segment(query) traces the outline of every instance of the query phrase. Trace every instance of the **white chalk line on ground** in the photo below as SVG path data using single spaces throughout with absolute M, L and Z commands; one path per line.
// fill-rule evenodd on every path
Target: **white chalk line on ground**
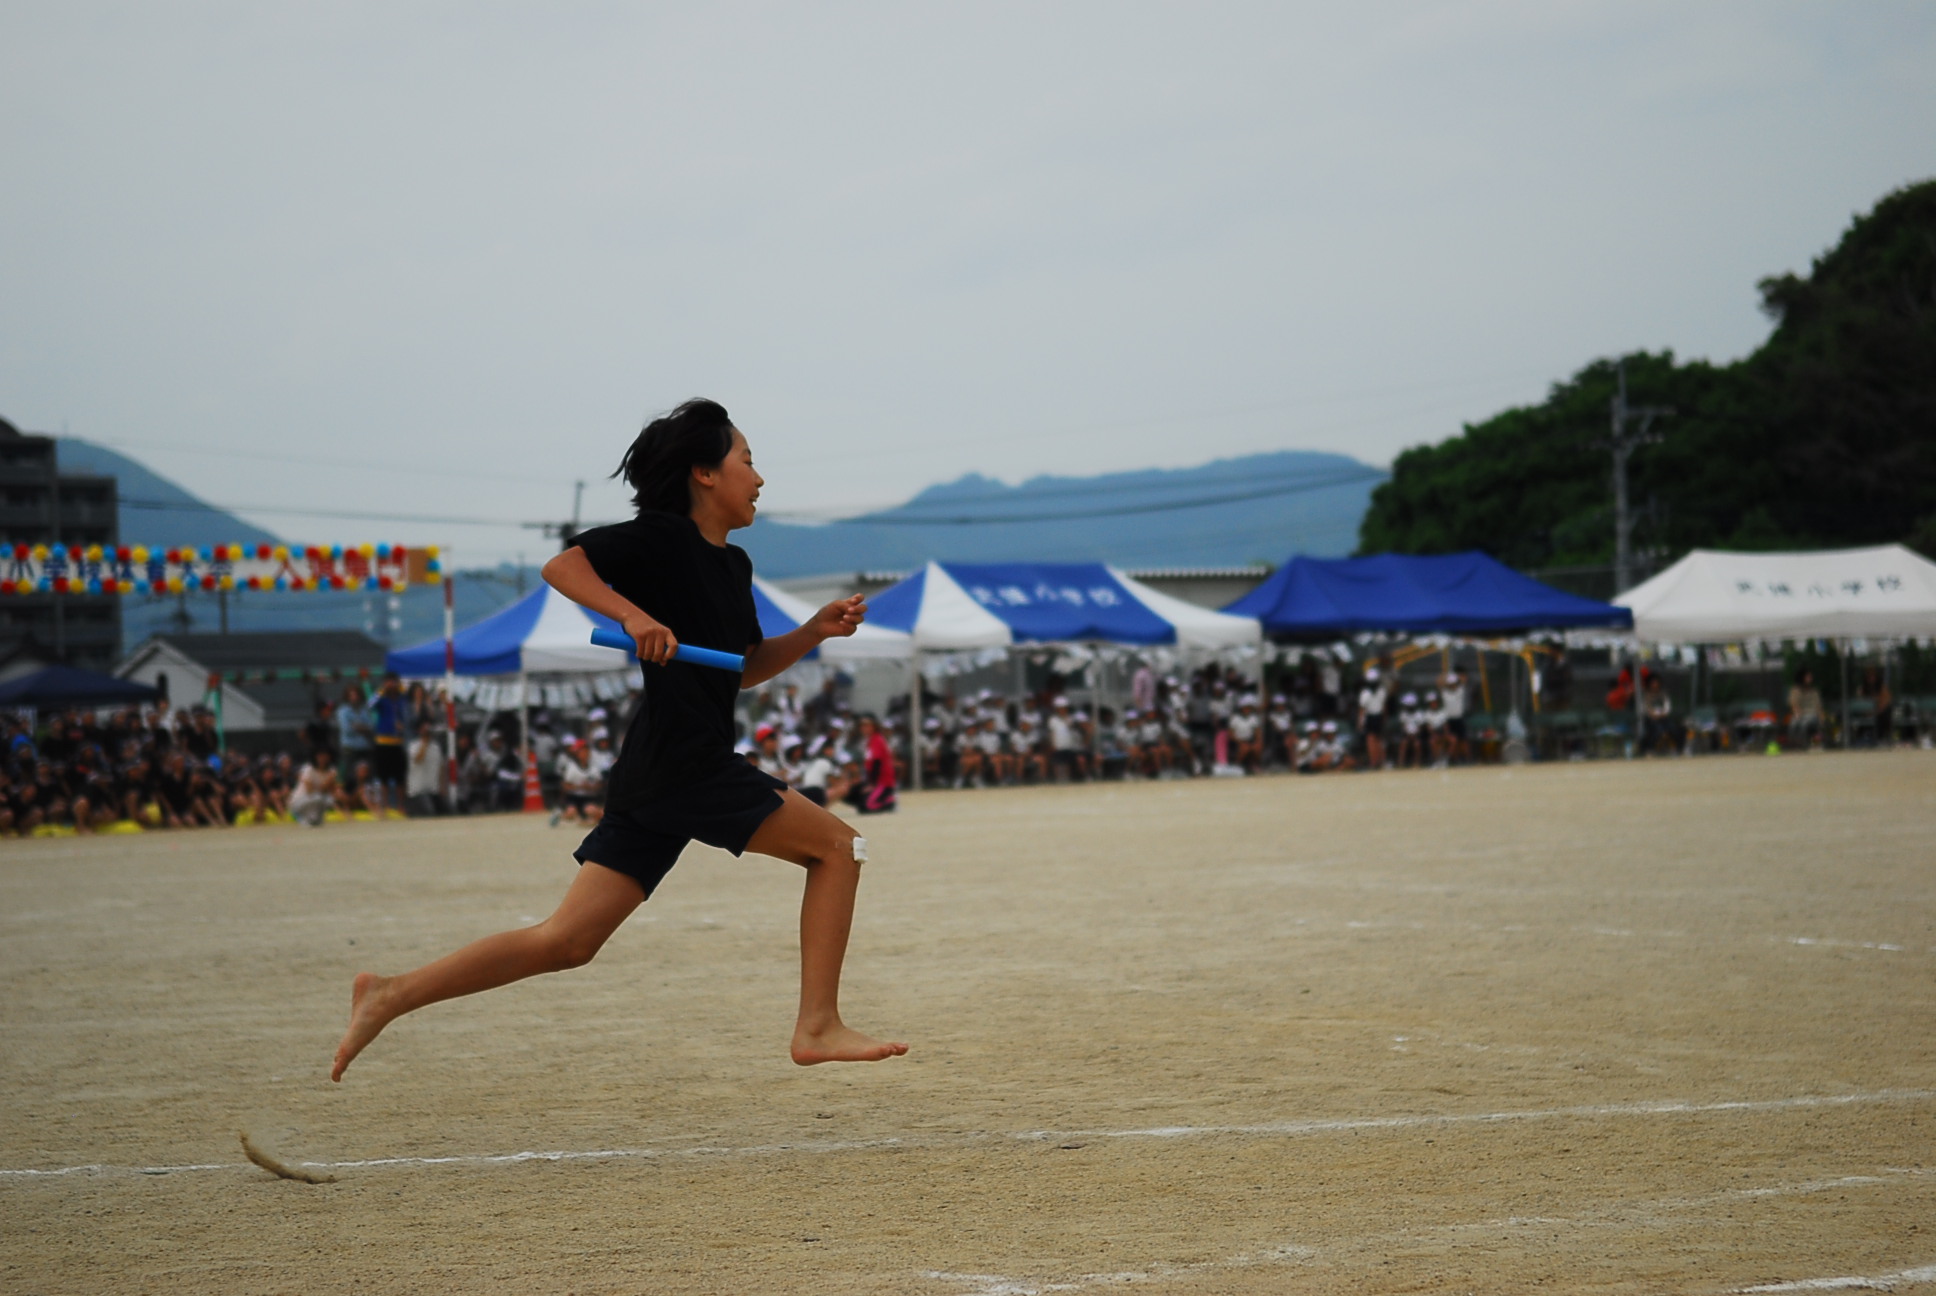
M 1089 1287 L 1130 1285 L 1181 1278 L 1216 1270 L 1287 1264 L 1309 1260 L 1318 1254 L 1314 1249 L 1294 1244 L 1283 1244 L 1214 1260 L 1189 1263 L 1156 1263 L 1146 1270 L 1087 1273 L 1054 1280 L 928 1270 L 916 1275 L 929 1280 L 964 1284 L 969 1287 L 960 1296 L 1043 1296 L 1047 1293 L 1076 1291 Z
M 1822 1096 L 1815 1095 L 1765 1100 L 1742 1100 L 1702 1103 L 1678 1101 L 1586 1106 L 1470 1114 L 1446 1114 L 1332 1119 L 1245 1125 L 1184 1126 L 1064 1132 L 1036 1131 L 1013 1134 L 1009 1137 L 1033 1140 L 1080 1138 L 1164 1138 L 1239 1135 L 1290 1137 L 1360 1130 L 1382 1130 L 1472 1124 L 1521 1122 L 1553 1119 L 1769 1111 L 1853 1105 L 1862 1103 L 1918 1101 L 1936 1096 L 1936 1090 L 1919 1089 Z
M 1491 1112 L 1324 1119 L 1244 1125 L 1168 1126 L 1111 1130 L 983 1132 L 754 1145 L 547 1151 L 299 1162 L 301 1168 L 322 1170 L 711 1157 L 752 1157 L 794 1154 L 820 1154 L 886 1148 L 919 1149 L 989 1141 L 1043 1142 L 1082 1139 L 1170 1139 L 1233 1136 L 1295 1138 L 1337 1133 L 1516 1123 L 1549 1120 L 1771 1112 L 1924 1101 L 1936 1097 L 1934 1089 L 1901 1089 L 1834 1095 L 1806 1095 L 1774 1099 L 1703 1102 L 1666 1101 Z M 245 1162 L 134 1166 L 93 1163 L 52 1168 L 0 1168 L 0 1179 L 50 1178 L 83 1174 L 161 1175 L 247 1168 Z
M 1584 1216 L 1520 1216 L 1445 1225 L 1423 1231 L 1380 1233 L 1335 1241 L 1323 1249 L 1289 1243 L 1215 1260 L 1181 1264 L 1155 1263 L 1144 1270 L 1045 1277 L 926 1270 L 917 1272 L 919 1278 L 965 1285 L 961 1296 L 1039 1296 L 1094 1287 L 1121 1286 L 1204 1274 L 1216 1270 L 1341 1258 L 1353 1252 L 1387 1253 L 1392 1247 L 1418 1243 L 1423 1240 L 1477 1232 L 1495 1233 L 1503 1229 L 1620 1227 L 1624 1219 L 1650 1220 L 1657 1215 L 1731 1202 L 1811 1194 L 1853 1187 L 1869 1187 L 1936 1175 L 1936 1169 L 1892 1168 L 1880 1174 L 1866 1174 L 1616 1204 Z M 1929 1281 L 1936 1267 L 1868 1278 L 1818 1279 L 1797 1283 L 1735 1289 L 1742 1293 L 1782 1292 L 1864 1287 L 1885 1290 L 1901 1282 Z
M 1738 1293 L 1781 1293 L 1844 1290 L 1892 1290 L 1900 1286 L 1936 1283 L 1936 1263 L 1881 1275 L 1824 1277 L 1742 1287 L 1733 1290 Z

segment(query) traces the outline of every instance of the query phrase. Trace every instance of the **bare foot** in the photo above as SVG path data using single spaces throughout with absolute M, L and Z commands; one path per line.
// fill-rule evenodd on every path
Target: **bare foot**
M 814 1032 L 803 1026 L 797 1027 L 791 1043 L 791 1057 L 796 1064 L 804 1066 L 836 1061 L 864 1062 L 881 1060 L 905 1054 L 909 1049 L 905 1043 L 878 1040 L 836 1022 L 829 1027 Z
M 385 992 L 391 979 L 367 972 L 357 974 L 353 983 L 351 1018 L 345 1034 L 336 1051 L 331 1074 L 332 1081 L 339 1082 L 350 1063 L 381 1031 L 396 1014 L 390 1010 L 389 997 Z

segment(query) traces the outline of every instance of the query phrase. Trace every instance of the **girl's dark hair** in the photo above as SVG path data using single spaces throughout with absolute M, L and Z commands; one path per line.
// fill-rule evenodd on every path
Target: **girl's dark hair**
M 656 511 L 687 515 L 691 507 L 689 484 L 692 467 L 719 465 L 731 448 L 733 427 L 726 409 L 715 401 L 695 397 L 647 424 L 626 452 L 612 477 L 623 477 L 634 489 L 633 503 L 639 511 Z

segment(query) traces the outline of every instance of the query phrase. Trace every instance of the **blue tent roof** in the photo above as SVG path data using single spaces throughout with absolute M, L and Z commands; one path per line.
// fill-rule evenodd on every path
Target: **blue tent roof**
M 1427 556 L 1389 554 L 1347 559 L 1293 558 L 1253 591 L 1224 608 L 1227 612 L 1258 617 L 1268 633 L 1286 636 L 1313 636 L 1372 631 L 1407 633 L 1500 633 L 1524 630 L 1598 627 L 1631 628 L 1633 618 L 1627 609 L 1569 594 L 1520 574 L 1479 551 Z
M 510 675 L 525 667 L 534 670 L 592 670 L 626 668 L 624 656 L 588 644 L 592 625 L 615 627 L 609 619 L 572 603 L 543 583 L 534 591 L 509 606 L 456 631 L 454 638 L 457 675 Z M 445 643 L 441 637 L 387 653 L 386 669 L 413 679 L 443 674 L 445 663 Z M 786 634 L 798 625 L 755 585 L 753 594 L 763 635 Z
M 44 709 L 67 706 L 86 707 L 156 700 L 160 695 L 159 690 L 152 686 L 74 667 L 53 665 L 0 684 L 0 706 Z
M 1218 647 L 1257 641 L 1259 632 L 1254 620 L 1230 617 L 1163 595 L 1103 563 L 1023 563 L 979 564 L 930 562 L 926 567 L 869 600 L 869 623 L 912 635 L 920 649 L 953 650 L 1024 643 L 1104 642 Z
M 510 674 L 520 669 L 522 647 L 542 613 L 549 587 L 542 585 L 524 598 L 455 632 L 456 673 L 464 675 Z M 445 667 L 445 641 L 441 637 L 386 654 L 386 669 L 406 676 L 421 677 L 442 674 Z
M 1171 643 L 1175 638 L 1174 627 L 1134 598 L 1102 563 L 1060 564 L 946 564 L 942 568 L 987 612 L 1007 625 L 1016 642 L 1062 642 L 1096 640 L 1150 644 Z M 926 596 L 926 569 L 871 600 L 870 620 L 885 627 L 913 632 Z

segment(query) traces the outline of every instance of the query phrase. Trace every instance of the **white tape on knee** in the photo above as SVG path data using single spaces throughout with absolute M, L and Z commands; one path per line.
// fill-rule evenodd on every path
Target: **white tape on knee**
M 852 853 L 856 863 L 867 863 L 868 855 L 867 842 L 865 838 L 858 836 L 852 840 Z

